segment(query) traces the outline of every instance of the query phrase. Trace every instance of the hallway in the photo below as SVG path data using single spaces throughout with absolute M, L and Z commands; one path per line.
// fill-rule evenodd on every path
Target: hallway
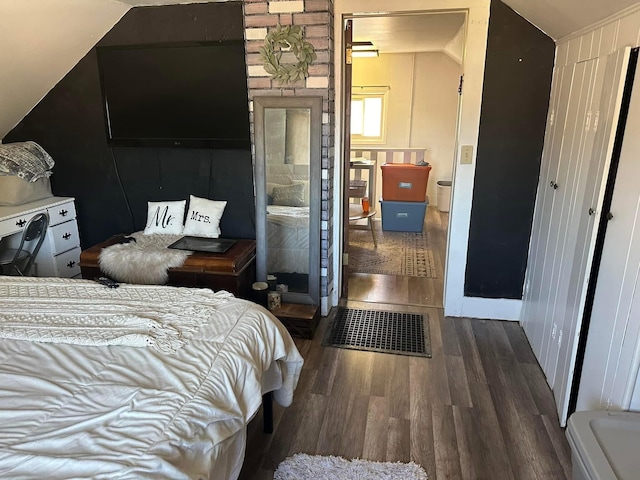
M 274 404 L 274 433 L 263 434 L 261 411 L 248 427 L 248 445 L 241 480 L 270 480 L 277 465 L 288 456 L 298 452 L 382 461 L 416 462 L 424 467 L 430 479 L 471 480 L 569 480 L 571 476 L 570 449 L 558 420 L 552 394 L 521 327 L 513 322 L 444 317 L 442 306 L 442 280 L 380 275 L 351 274 L 348 307 L 422 313 L 428 320 L 431 339 L 432 359 L 323 347 L 322 342 L 329 318 L 323 318 L 313 340 L 295 340 L 306 362 L 291 406 L 286 409 Z M 427 227 L 432 237 L 436 266 L 441 274 L 445 251 L 447 215 L 429 207 Z

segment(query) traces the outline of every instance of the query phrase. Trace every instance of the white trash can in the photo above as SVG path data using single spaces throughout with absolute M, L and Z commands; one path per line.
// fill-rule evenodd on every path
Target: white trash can
M 640 460 L 638 454 L 638 445 L 640 441 L 640 413 L 636 412 L 598 411 L 579 411 L 572 414 L 569 418 L 565 432 L 572 454 L 572 480 L 601 480 L 610 479 L 625 480 L 637 479 L 640 466 Z
M 449 212 L 451 199 L 451 195 L 452 181 L 443 180 L 439 180 L 437 183 L 437 206 L 440 212 Z

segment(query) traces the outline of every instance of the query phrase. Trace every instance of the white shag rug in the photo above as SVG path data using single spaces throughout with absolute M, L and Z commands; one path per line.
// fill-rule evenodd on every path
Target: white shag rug
M 163 285 L 168 281 L 168 269 L 182 266 L 188 256 L 194 252 L 182 250 L 169 249 L 168 246 L 182 237 L 182 235 L 173 235 L 159 234 L 145 235 L 141 232 L 135 232 L 129 236 L 136 238 L 135 242 L 112 245 L 103 249 L 99 255 L 98 262 L 101 270 L 109 277 L 119 282 L 138 284 Z
M 422 467 L 412 462 L 408 463 L 392 462 L 377 462 L 358 459 L 348 460 L 341 457 L 331 456 L 315 456 L 299 453 L 285 459 L 274 472 L 273 480 L 427 480 L 427 474 Z

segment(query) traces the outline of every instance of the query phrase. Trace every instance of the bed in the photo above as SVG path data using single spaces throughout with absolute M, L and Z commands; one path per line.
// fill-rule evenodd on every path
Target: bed
M 239 476 L 244 457 L 247 424 L 260 408 L 263 393 L 270 392 L 283 407 L 291 403 L 303 361 L 286 329 L 264 308 L 226 293 L 204 289 L 122 284 L 112 289 L 90 280 L 42 278 L 0 277 L 0 471 L 0 478 L 191 479 L 233 479 Z
M 267 246 L 269 254 L 267 258 L 267 268 L 269 273 L 286 273 L 309 274 L 309 190 L 308 165 L 286 164 L 268 164 L 266 177 L 267 197 Z
M 268 272 L 283 273 L 294 273 L 309 274 L 309 207 L 292 207 L 271 205 L 266 208 L 268 212 L 267 219 L 268 266 Z

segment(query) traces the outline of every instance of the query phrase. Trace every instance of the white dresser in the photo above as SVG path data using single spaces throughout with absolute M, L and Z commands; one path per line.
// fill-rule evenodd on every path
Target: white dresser
M 18 206 L 0 206 L 0 248 L 16 247 L 20 240 L 22 232 L 30 218 L 38 213 L 47 212 L 49 216 L 49 225 L 45 240 L 37 257 L 33 273 L 40 277 L 74 277 L 80 275 L 79 261 L 81 252 L 74 199 L 70 197 L 51 197 Z

